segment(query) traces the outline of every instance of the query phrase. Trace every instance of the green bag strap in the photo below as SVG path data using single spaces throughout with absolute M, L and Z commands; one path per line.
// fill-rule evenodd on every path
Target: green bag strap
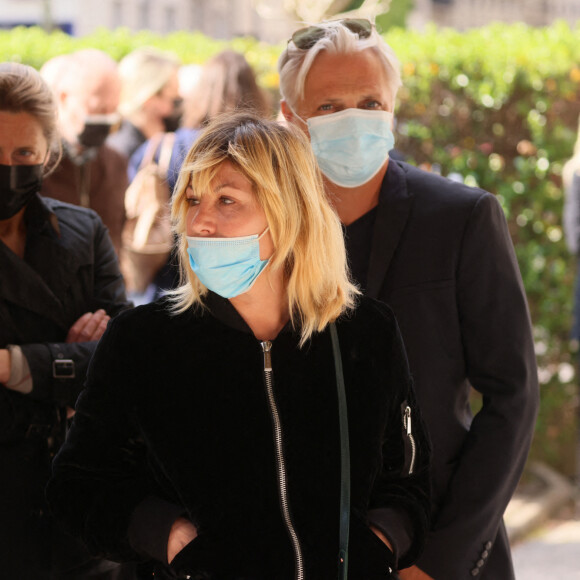
M 341 449 L 341 485 L 340 508 L 339 548 L 338 571 L 338 580 L 346 580 L 348 572 L 348 548 L 349 540 L 351 484 L 350 475 L 350 456 L 348 422 L 347 405 L 339 340 L 335 324 L 331 322 L 330 329 L 335 367 L 338 399 L 339 422 Z

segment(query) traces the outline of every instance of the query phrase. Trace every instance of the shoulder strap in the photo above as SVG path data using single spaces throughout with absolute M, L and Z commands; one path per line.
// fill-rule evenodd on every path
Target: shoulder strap
M 158 133 L 149 139 L 142 158 L 139 168 L 140 169 L 152 162 L 163 138 L 164 133 Z
M 348 555 L 350 512 L 350 459 L 349 438 L 347 405 L 339 341 L 335 323 L 330 323 L 330 329 L 335 367 L 338 401 L 340 437 L 341 447 L 341 484 L 340 507 L 339 549 L 338 570 L 338 580 L 346 580 L 348 571 Z
M 166 176 L 168 172 L 171 158 L 173 152 L 173 148 L 175 140 L 175 133 L 171 132 L 163 134 L 161 142 L 161 147 L 159 155 L 158 165 L 161 176 Z

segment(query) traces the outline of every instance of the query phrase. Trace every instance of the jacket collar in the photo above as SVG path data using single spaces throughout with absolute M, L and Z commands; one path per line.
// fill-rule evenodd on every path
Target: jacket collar
M 390 161 L 381 186 L 373 234 L 367 279 L 367 294 L 373 298 L 378 298 L 392 259 L 409 216 L 413 201 L 413 194 L 408 191 L 404 168 L 394 160 Z
M 253 334 L 251 329 L 229 300 L 220 296 L 212 291 L 208 291 L 208 293 L 203 300 L 205 305 L 209 310 L 212 315 L 223 323 L 239 331 L 247 333 Z M 293 328 L 290 320 L 281 331 L 281 333 L 292 332 Z
M 0 297 L 51 320 L 64 329 L 68 330 L 64 315 L 68 305 L 62 303 L 59 297 L 64 298 L 67 294 L 67 289 L 76 275 L 78 264 L 76 258 L 61 243 L 60 230 L 56 216 L 41 196 L 36 196 L 29 204 L 25 213 L 27 235 L 25 261 L 21 259 L 6 248 L 0 248 L 0 271 L 10 272 L 10 276 L 2 276 L 2 283 L 0 291 Z

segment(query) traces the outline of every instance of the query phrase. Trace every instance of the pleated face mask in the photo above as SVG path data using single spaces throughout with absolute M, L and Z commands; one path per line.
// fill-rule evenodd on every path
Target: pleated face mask
M 347 109 L 336 113 L 309 118 L 307 122 L 312 148 L 321 171 L 330 181 L 342 187 L 353 188 L 368 182 L 377 174 L 387 159 L 389 151 L 394 147 L 394 138 L 391 128 L 393 117 L 392 112 L 358 109 Z
M 215 293 L 225 298 L 233 298 L 250 290 L 257 278 L 268 264 L 269 260 L 261 260 L 259 240 L 268 231 L 268 227 L 262 233 L 248 236 L 228 238 L 187 237 L 190 266 L 203 285 Z

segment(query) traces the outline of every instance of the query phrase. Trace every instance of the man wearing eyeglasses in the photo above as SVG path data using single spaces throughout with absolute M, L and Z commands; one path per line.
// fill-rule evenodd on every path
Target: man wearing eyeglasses
M 491 580 L 514 579 L 508 542 L 502 516 L 522 473 L 531 441 L 538 404 L 538 384 L 531 328 L 525 294 L 503 213 L 494 196 L 388 158 L 394 143 L 392 124 L 396 93 L 401 84 L 398 60 L 391 49 L 367 20 L 340 20 L 296 31 L 279 61 L 282 112 L 287 120 L 308 133 L 329 193 L 343 223 L 352 272 L 365 293 L 390 304 L 400 324 L 422 411 L 430 431 L 433 449 L 432 479 L 433 505 L 432 532 L 416 565 L 399 573 L 404 580 L 456 580 L 476 577 Z M 469 402 L 471 386 L 483 395 L 483 408 L 473 417 Z

